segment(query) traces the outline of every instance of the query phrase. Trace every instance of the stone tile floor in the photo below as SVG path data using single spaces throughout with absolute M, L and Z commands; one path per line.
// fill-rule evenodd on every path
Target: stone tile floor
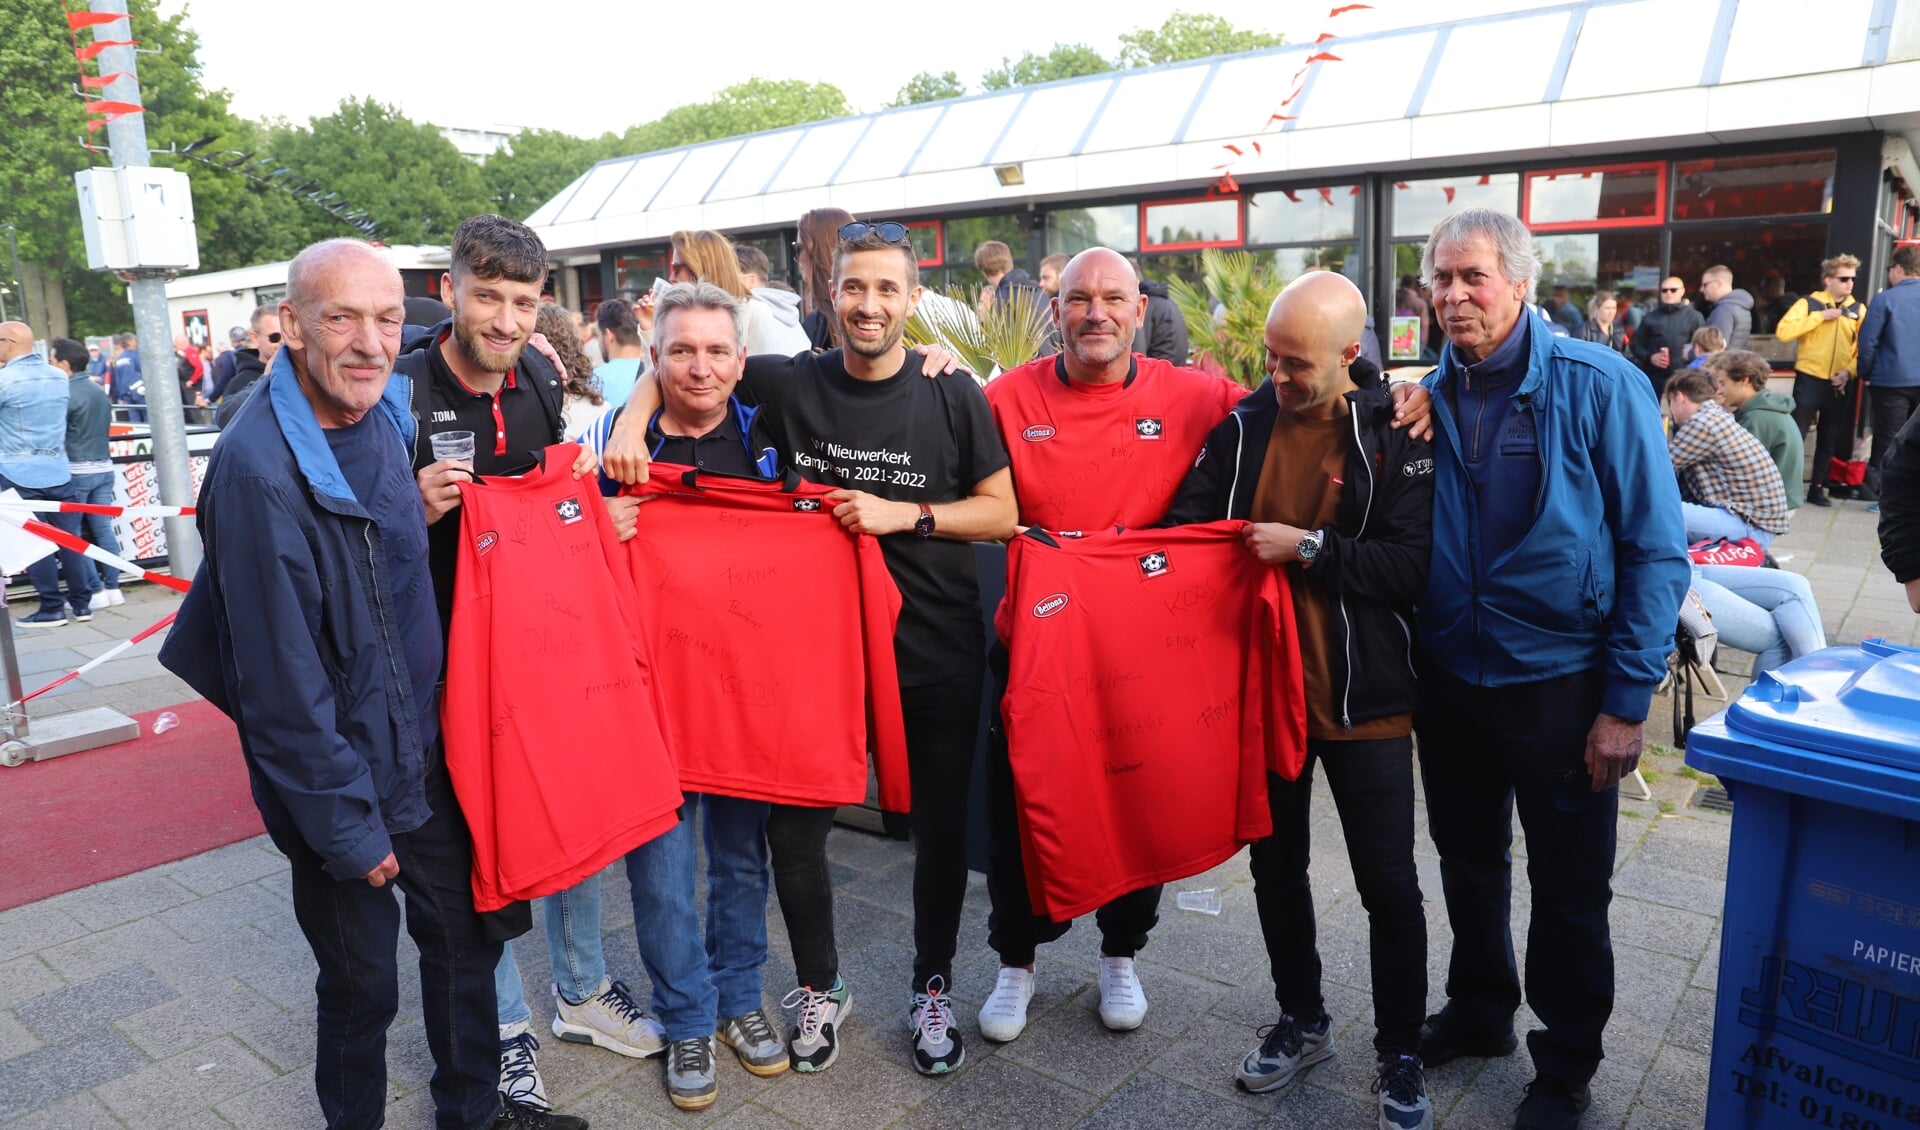
M 857 997 L 840 1061 L 824 1076 L 756 1079 L 723 1055 L 720 1102 L 697 1116 L 676 1112 L 663 1095 L 661 1066 L 549 1039 L 539 1059 L 556 1104 L 605 1128 L 669 1125 L 742 1127 L 1372 1126 L 1371 1022 L 1366 927 L 1329 797 L 1318 789 L 1313 875 L 1328 998 L 1342 1052 L 1280 1098 L 1237 1091 L 1232 1069 L 1276 1011 L 1243 859 L 1173 887 L 1221 889 L 1219 917 L 1179 911 L 1170 896 L 1140 969 L 1153 1006 L 1141 1031 L 1114 1035 L 1099 1025 L 1093 981 L 1096 935 L 1088 923 L 1042 951 L 1030 1030 L 999 1048 L 980 1039 L 972 1016 L 993 981 L 984 887 L 977 875 L 969 891 L 954 989 L 969 1050 L 965 1069 L 939 1082 L 915 1074 L 908 1061 L 904 1020 L 911 947 L 909 847 L 842 827 L 830 839 L 845 976 Z M 0 1122 L 7 1130 L 171 1126 L 268 1130 L 319 1125 L 312 1089 L 313 963 L 290 913 L 283 860 L 262 837 L 0 913 Z M 1729 818 L 1689 806 L 1696 784 L 1670 750 L 1647 757 L 1653 800 L 1622 800 L 1613 918 L 1618 997 L 1587 1126 L 1639 1130 L 1701 1126 L 1704 1114 Z M 1834 644 L 1877 635 L 1910 644 L 1920 623 L 1878 560 L 1871 516 L 1857 503 L 1801 511 L 1775 554 L 1811 580 Z M 1463 1130 L 1506 1125 L 1531 1070 L 1524 1054 L 1503 1061 L 1459 1061 L 1429 1074 L 1441 1126 Z M 149 589 L 94 623 L 32 633 L 19 643 L 29 689 L 163 615 L 174 599 Z M 152 664 L 152 641 L 46 702 L 38 714 L 105 703 L 133 712 L 187 699 L 186 689 Z M 430 1126 L 427 1054 L 414 981 L 404 974 L 402 1013 L 389 1038 L 390 1126 Z M 623 873 L 604 874 L 608 963 L 646 1000 Z M 1431 1002 L 1438 1004 L 1449 941 L 1435 858 L 1423 833 L 1418 862 L 1429 915 Z M 551 1016 L 545 938 L 538 929 L 516 945 L 539 1025 Z M 768 1004 L 793 983 L 778 907 L 769 906 Z M 1524 923 L 1529 902 L 1524 867 L 1516 869 L 1516 921 Z M 1669 732 L 1663 699 L 1647 729 L 1656 741 Z

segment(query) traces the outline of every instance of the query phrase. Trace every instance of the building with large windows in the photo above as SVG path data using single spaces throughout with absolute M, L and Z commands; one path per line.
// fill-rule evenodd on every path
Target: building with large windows
M 578 305 L 665 274 L 667 239 L 675 229 L 714 228 L 766 251 L 777 272 L 788 263 L 796 218 L 821 205 L 908 223 L 929 285 L 976 283 L 971 252 L 985 238 L 1005 241 L 1031 272 L 1045 255 L 1101 244 L 1137 254 L 1148 277 L 1194 276 L 1204 248 L 1243 249 L 1272 259 L 1286 277 L 1313 266 L 1343 271 L 1360 283 L 1384 329 L 1402 279 L 1417 272 L 1423 237 L 1447 211 L 1478 204 L 1515 213 L 1537 234 L 1546 269 L 1540 294 L 1562 285 L 1580 309 L 1597 288 L 1630 289 L 1650 303 L 1657 278 L 1676 273 L 1693 289 L 1703 268 L 1723 262 L 1754 298 L 1763 348 L 1774 299 L 1817 289 L 1819 260 L 1844 250 L 1861 256 L 1877 289 L 1895 240 L 1919 238 L 1920 0 L 1823 0 L 1817 12 L 1778 0 L 1575 0 L 1536 9 L 995 92 L 601 162 L 528 219 L 565 263 L 560 293 Z

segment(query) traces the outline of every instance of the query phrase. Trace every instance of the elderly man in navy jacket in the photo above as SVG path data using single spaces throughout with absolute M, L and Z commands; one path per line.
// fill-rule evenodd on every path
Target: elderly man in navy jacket
M 427 564 L 427 524 L 408 460 L 413 428 L 405 380 L 388 382 L 402 334 L 401 278 L 380 253 L 357 240 L 330 240 L 305 249 L 293 262 L 279 314 L 285 341 L 252 404 L 223 435 L 210 460 L 197 516 L 207 555 L 160 660 L 236 721 L 255 799 L 271 838 L 289 859 L 295 914 L 319 964 L 317 1088 L 328 1127 L 379 1127 L 386 1103 L 385 1033 L 398 1008 L 396 887 L 405 892 L 408 929 L 419 947 L 423 1014 L 436 1067 L 430 1083 L 438 1127 L 447 1130 L 542 1123 L 500 1106 L 492 972 L 502 947 L 487 938 L 471 901 L 471 837 L 454 799 L 438 738 L 436 686 L 442 668 L 439 626 Z

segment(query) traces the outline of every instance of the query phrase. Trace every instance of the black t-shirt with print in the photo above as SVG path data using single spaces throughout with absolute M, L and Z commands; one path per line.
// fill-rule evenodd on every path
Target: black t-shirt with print
M 858 381 L 847 372 L 837 349 L 814 355 L 748 357 L 736 394 L 747 404 L 758 404 L 784 463 L 809 481 L 866 492 L 890 500 L 944 504 L 968 498 L 977 484 L 1010 464 L 980 386 L 962 371 L 930 379 L 921 375 L 922 356 L 911 351 L 899 372 L 880 381 Z M 979 676 L 984 664 L 978 581 L 972 549 L 966 543 L 938 537 L 923 539 L 910 531 L 880 538 L 883 555 L 901 592 L 903 606 L 894 644 L 901 685 L 914 686 Z

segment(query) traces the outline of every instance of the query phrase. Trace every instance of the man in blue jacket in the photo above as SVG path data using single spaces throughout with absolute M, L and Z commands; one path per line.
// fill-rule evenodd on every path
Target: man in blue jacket
M 1418 613 L 1420 680 L 1414 717 L 1429 814 L 1454 939 L 1443 1010 L 1428 1020 L 1420 1052 L 1428 1070 L 1463 1056 L 1504 1056 L 1517 1047 L 1512 1020 L 1522 998 L 1511 933 L 1511 821 L 1517 806 L 1527 842 L 1532 897 L 1526 998 L 1544 1026 L 1527 1037 L 1536 1075 L 1516 1115 L 1516 1128 L 1576 1127 L 1587 1107 L 1615 990 L 1608 915 L 1619 779 L 1637 766 L 1650 699 L 1662 674 L 1688 577 L 1680 502 L 1651 389 L 1630 364 L 1606 347 L 1555 336 L 1526 311 L 1540 269 L 1532 237 L 1516 218 L 1470 208 L 1442 220 L 1427 240 L 1423 269 L 1449 343 L 1433 375 L 1435 491 L 1431 566 Z
M 1873 442 L 1869 478 L 1876 491 L 1887 448 L 1920 406 L 1920 246 L 1908 245 L 1895 250 L 1888 269 L 1889 286 L 1873 297 L 1858 336 L 1858 373 L 1871 390 Z
M 428 570 L 426 521 L 408 458 L 414 426 L 405 379 L 389 381 L 401 337 L 403 292 L 398 272 L 371 246 L 344 238 L 315 244 L 294 259 L 279 314 L 285 341 L 256 397 L 215 445 L 199 500 L 198 522 L 206 556 L 160 660 L 235 720 L 255 799 L 270 836 L 290 861 L 294 912 L 319 965 L 317 1089 L 327 1127 L 381 1126 L 386 1102 L 385 1032 L 398 1010 L 396 885 L 407 894 L 407 926 L 419 947 L 423 1013 L 435 1064 L 431 1087 L 438 1129 L 544 1125 L 545 1113 L 502 1106 L 496 1092 L 499 1067 L 492 974 L 502 946 L 487 937 L 471 900 L 471 836 L 455 801 L 439 740 L 435 686 L 441 671 L 439 622 Z

